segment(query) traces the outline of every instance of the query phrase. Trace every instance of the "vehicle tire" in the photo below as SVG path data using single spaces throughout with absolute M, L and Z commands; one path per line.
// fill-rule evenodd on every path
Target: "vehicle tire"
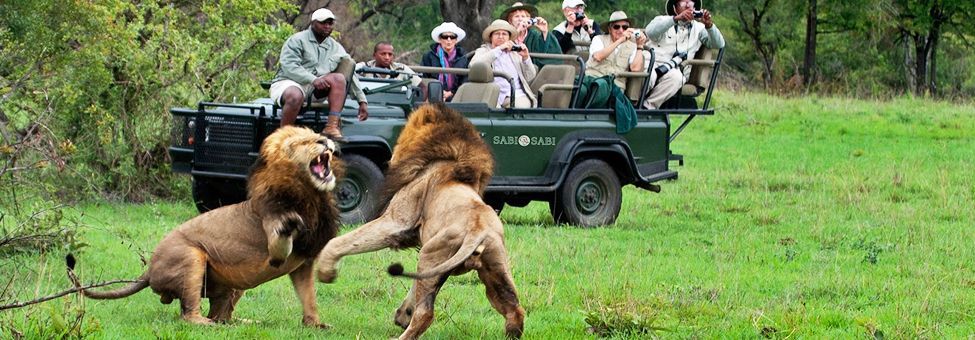
M 191 191 L 193 200 L 198 211 L 202 213 L 227 205 L 239 203 L 246 200 L 246 181 L 240 180 L 217 178 L 198 176 L 193 176 Z
M 341 224 L 359 224 L 376 218 L 380 211 L 379 196 L 384 177 L 383 173 L 377 165 L 367 158 L 357 154 L 348 154 L 341 157 L 345 163 L 346 173 L 344 177 L 338 181 L 335 190 L 335 195 L 340 213 Z
M 596 159 L 590 159 L 580 162 L 571 168 L 565 180 L 557 190 L 554 198 L 549 204 L 552 215 L 556 223 L 564 223 L 584 227 L 590 227 L 606 225 L 614 223 L 620 211 L 622 195 L 619 179 L 613 169 L 604 161 Z

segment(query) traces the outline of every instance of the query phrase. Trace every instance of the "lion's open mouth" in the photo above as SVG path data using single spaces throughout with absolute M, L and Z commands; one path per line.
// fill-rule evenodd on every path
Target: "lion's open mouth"
M 331 154 L 327 152 L 322 152 L 316 159 L 312 160 L 309 166 L 311 172 L 315 178 L 322 182 L 328 182 L 332 180 L 333 174 L 329 165 L 330 163 Z

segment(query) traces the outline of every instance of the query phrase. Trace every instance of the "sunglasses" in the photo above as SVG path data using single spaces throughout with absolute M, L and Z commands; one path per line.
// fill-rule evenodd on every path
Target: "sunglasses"
M 631 27 L 627 25 L 623 25 L 615 24 L 617 25 L 612 25 L 612 28 L 615 29 L 621 29 L 625 30 L 630 28 Z
M 440 35 L 439 38 L 445 40 L 455 40 L 459 37 L 455 35 Z

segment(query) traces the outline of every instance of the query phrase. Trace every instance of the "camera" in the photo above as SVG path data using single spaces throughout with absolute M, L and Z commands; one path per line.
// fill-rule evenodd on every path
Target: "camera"
M 641 32 L 639 31 L 634 31 L 633 37 L 634 39 L 638 39 L 641 35 Z
M 536 25 L 539 21 L 539 19 L 537 17 L 533 17 L 528 19 L 528 25 L 531 26 Z
M 576 22 L 577 21 L 581 20 L 585 18 L 585 14 L 581 12 L 576 12 L 575 14 L 574 12 L 575 18 Z
M 523 50 L 523 46 L 521 45 L 514 45 L 511 47 L 511 51 L 515 52 L 519 52 Z
M 663 63 L 659 66 L 655 68 L 655 71 L 658 77 L 659 77 L 668 72 L 673 68 L 677 67 L 687 58 L 687 53 L 685 52 L 678 51 L 671 59 Z
M 693 13 L 693 17 L 696 18 L 702 18 L 704 14 L 705 13 L 701 10 L 694 10 Z

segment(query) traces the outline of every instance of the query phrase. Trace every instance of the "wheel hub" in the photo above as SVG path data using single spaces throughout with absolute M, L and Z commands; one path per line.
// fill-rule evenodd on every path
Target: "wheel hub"
M 605 195 L 605 190 L 598 182 L 591 180 L 581 182 L 576 192 L 576 206 L 578 207 L 579 211 L 585 214 L 591 214 L 596 212 L 602 207 Z
M 337 206 L 341 212 L 346 212 L 351 210 L 358 206 L 362 199 L 362 189 L 356 181 L 346 179 L 339 182 L 335 190 L 337 201 Z

